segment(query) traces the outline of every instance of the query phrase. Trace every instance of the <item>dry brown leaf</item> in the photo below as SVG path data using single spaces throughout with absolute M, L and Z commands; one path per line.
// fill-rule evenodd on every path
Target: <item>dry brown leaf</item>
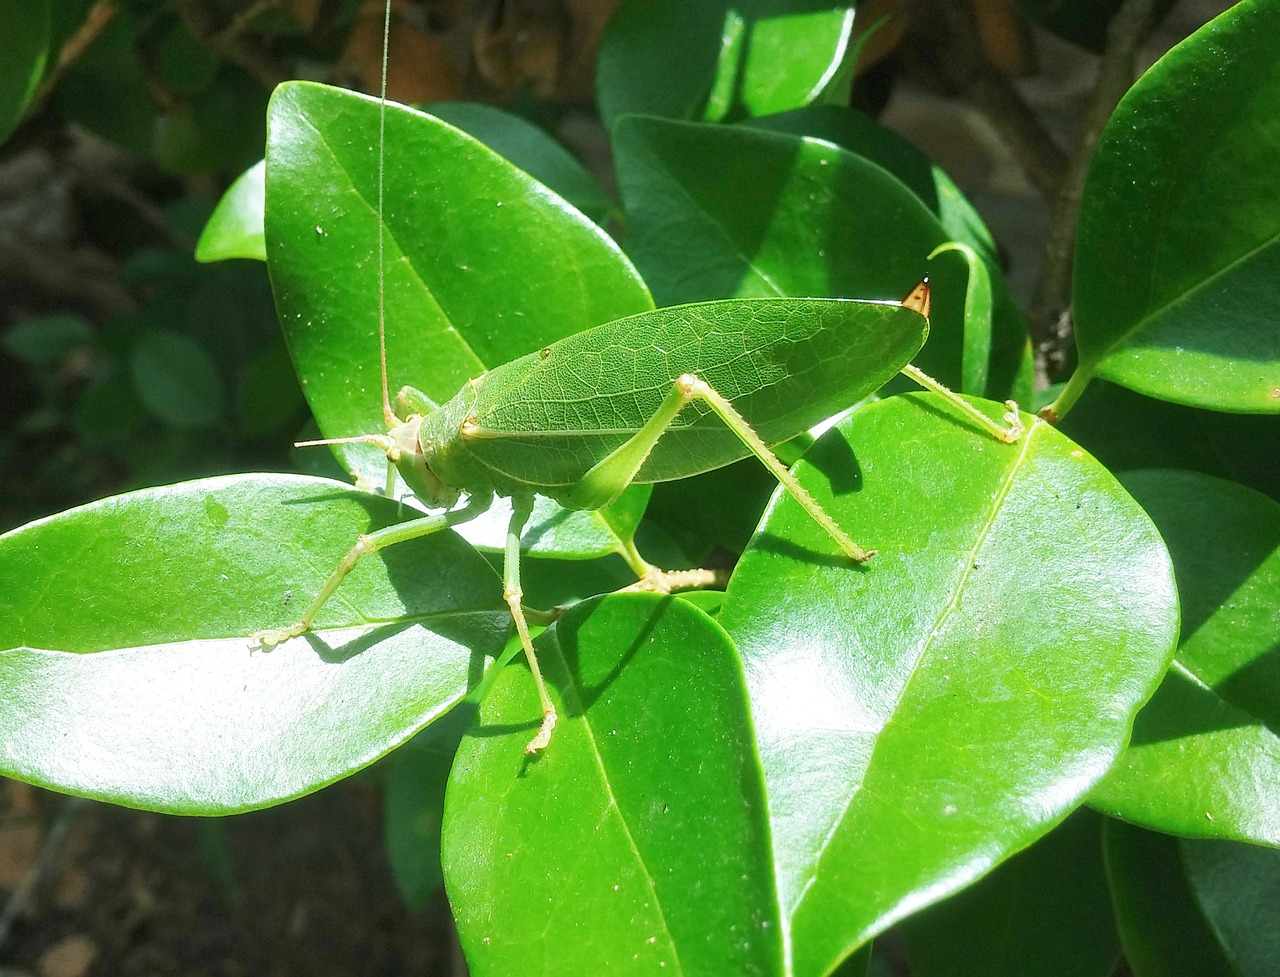
M 388 55 L 387 89 L 390 98 L 403 102 L 449 101 L 464 98 L 464 85 L 461 71 L 440 42 L 424 33 L 404 12 L 404 3 L 394 2 L 392 9 L 392 26 Z M 384 8 L 382 0 L 365 0 L 358 13 L 356 22 L 336 70 L 340 77 L 349 80 L 367 93 L 376 94 L 379 86 L 383 53 L 383 30 Z

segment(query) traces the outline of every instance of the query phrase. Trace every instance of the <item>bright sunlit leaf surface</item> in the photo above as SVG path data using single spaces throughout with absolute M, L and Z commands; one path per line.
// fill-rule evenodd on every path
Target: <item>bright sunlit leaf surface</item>
M 1169 556 L 1148 517 L 1107 471 L 1053 428 L 1036 422 L 1016 445 L 1001 444 L 970 426 L 934 395 L 886 399 L 859 409 L 811 448 L 795 470 L 802 483 L 861 544 L 880 551 L 866 566 L 853 567 L 795 502 L 778 495 L 732 578 L 719 619 L 743 654 L 766 778 L 781 901 L 797 975 L 817 977 L 891 922 L 958 889 L 1040 836 L 1075 807 L 1125 747 L 1135 712 L 1154 691 L 1171 658 L 1177 634 L 1177 604 Z
M 1099 140 L 1082 199 L 1075 265 L 1074 314 L 1081 369 L 1066 398 L 1068 407 L 1083 380 L 1094 372 L 1146 394 L 1185 404 L 1235 412 L 1280 412 L 1280 333 L 1273 312 L 1280 300 L 1280 191 L 1280 60 L 1276 56 L 1276 39 L 1280 34 L 1280 6 L 1271 0 L 1244 0 L 1196 32 L 1153 66 L 1121 101 Z
M 501 609 L 499 580 L 480 556 L 450 532 L 403 544 L 363 560 L 320 613 L 313 631 L 266 652 L 254 645 L 254 631 L 293 623 L 359 534 L 398 521 L 397 505 L 329 480 L 303 476 L 247 475 L 206 479 L 109 498 L 23 527 L 0 538 L 0 721 L 0 767 L 5 775 L 68 792 L 131 806 L 182 814 L 224 814 L 272 804 L 316 789 L 365 766 L 450 709 L 478 679 L 487 659 L 501 651 L 510 620 Z
M 248 169 L 237 178 L 222 196 L 204 228 L 196 247 L 195 256 L 198 261 L 210 262 L 234 258 L 266 260 L 264 233 L 265 160 Z
M 531 762 L 522 753 L 541 716 L 530 677 L 524 668 L 506 668 L 482 704 L 479 724 L 463 741 L 451 777 L 444 824 L 446 884 L 469 967 L 476 977 L 522 973 L 726 975 L 781 975 L 783 952 L 759 764 L 751 732 L 741 665 L 722 629 L 684 600 L 627 594 L 579 604 L 538 640 L 536 648 L 561 714 L 550 749 Z

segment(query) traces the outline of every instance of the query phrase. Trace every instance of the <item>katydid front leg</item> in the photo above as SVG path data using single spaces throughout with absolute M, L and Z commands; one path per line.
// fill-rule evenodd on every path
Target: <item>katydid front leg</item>
M 505 542 L 504 559 L 504 599 L 509 608 L 537 690 L 544 716 L 537 733 L 525 748 L 526 754 L 535 754 L 547 747 L 557 721 L 557 713 L 547 690 L 530 637 L 522 602 L 523 595 L 520 579 L 520 542 L 524 527 L 531 515 L 534 501 L 532 494 L 512 498 L 513 510 Z
M 268 649 L 309 630 L 318 612 L 363 556 L 369 555 L 394 544 L 431 535 L 444 529 L 470 521 L 488 509 L 492 502 L 492 496 L 478 496 L 469 499 L 465 506 L 445 513 L 423 517 L 360 536 L 355 544 L 343 558 L 297 623 L 288 627 L 255 632 L 253 639 L 261 648 Z
M 677 378 L 672 390 L 654 414 L 633 437 L 597 464 L 586 474 L 570 496 L 570 504 L 577 508 L 599 509 L 611 503 L 635 478 L 655 445 L 683 409 L 694 400 L 704 400 L 726 425 L 769 470 L 792 496 L 852 560 L 862 562 L 874 555 L 875 551 L 862 548 L 845 533 L 791 474 L 731 403 L 708 384 L 693 374 L 685 374 Z

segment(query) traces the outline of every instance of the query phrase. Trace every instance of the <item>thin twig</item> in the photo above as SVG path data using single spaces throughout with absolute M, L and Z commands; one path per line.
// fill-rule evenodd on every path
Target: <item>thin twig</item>
M 116 0 L 97 0 L 88 12 L 82 24 L 66 41 L 60 51 L 56 62 L 43 79 L 27 111 L 28 116 L 33 115 L 44 102 L 69 69 L 86 51 L 114 19 L 118 12 Z
M 50 296 L 77 306 L 87 307 L 96 316 L 103 318 L 137 308 L 134 299 L 120 283 L 114 262 L 97 252 L 84 249 L 73 250 L 42 247 L 13 235 L 0 233 L 0 279 L 9 278 L 28 283 Z
M 194 37 L 213 51 L 252 74 L 266 87 L 271 88 L 287 78 L 287 73 L 271 56 L 266 48 L 245 31 L 253 20 L 272 5 L 256 1 L 226 27 L 218 27 L 211 18 L 208 5 L 200 0 L 174 0 L 174 5 L 187 28 Z
M 1134 78 L 1136 49 L 1145 39 L 1152 25 L 1153 0 L 1124 0 L 1108 27 L 1106 48 L 1099 63 L 1098 76 L 1090 102 L 1083 119 L 1083 129 L 1073 150 L 1059 191 L 1055 199 L 1050 229 L 1029 315 L 1038 371 L 1043 371 L 1043 379 L 1057 379 L 1065 368 L 1071 337 L 1069 321 L 1069 291 L 1076 232 L 1083 187 L 1100 134 Z
M 971 0 L 932 0 L 928 21 L 941 27 L 937 67 L 946 82 L 982 113 L 1008 147 L 1034 186 L 1049 200 L 1056 197 L 1067 169 L 1066 157 L 1006 75 L 988 59 L 982 49 L 978 23 Z
M 41 850 L 34 864 L 21 883 L 11 896 L 0 918 L 0 947 L 5 943 L 14 924 L 27 910 L 45 876 L 55 865 L 75 818 L 88 803 L 84 798 L 72 797 L 63 804 L 48 832 Z

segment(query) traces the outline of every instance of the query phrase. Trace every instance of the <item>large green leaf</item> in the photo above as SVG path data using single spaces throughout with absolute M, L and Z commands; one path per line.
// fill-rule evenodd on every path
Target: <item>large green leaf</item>
M 947 384 L 959 386 L 967 265 L 956 259 L 927 262 L 929 254 L 949 237 L 925 204 L 895 177 L 875 163 L 824 141 L 744 127 L 729 127 L 634 117 L 620 120 L 613 133 L 620 188 L 628 216 L 627 248 L 661 305 L 727 297 L 802 296 L 902 299 L 927 272 L 931 277 L 934 295 L 930 341 L 915 362 Z M 744 198 L 759 201 L 756 206 L 743 206 Z
M 387 351 L 392 388 L 411 383 L 439 403 L 454 395 L 470 377 L 585 328 L 652 307 L 648 294 L 636 271 L 601 229 L 537 181 L 453 126 L 399 105 L 386 107 L 385 215 L 377 214 L 379 101 L 315 84 L 282 85 L 273 98 L 269 116 L 265 227 L 268 259 L 282 323 L 305 393 L 325 437 L 339 437 L 382 431 L 377 339 L 378 277 L 374 248 L 381 233 L 386 257 Z M 381 485 L 386 459 L 371 445 L 341 445 L 336 450 L 346 469 Z M 593 514 L 569 517 L 583 521 L 579 534 L 595 534 L 594 556 L 618 545 L 606 518 Z M 539 521 L 560 518 L 555 510 L 542 509 Z M 487 542 L 499 545 L 501 527 L 496 525 Z
M 719 618 L 744 656 L 768 791 L 781 899 L 797 976 L 820 975 L 888 924 L 970 882 L 1047 831 L 1101 778 L 1126 745 L 1134 714 L 1156 688 L 1174 650 L 1178 611 L 1169 557 L 1149 519 L 1106 470 L 1050 426 L 1036 422 L 1016 445 L 1004 445 L 977 431 L 936 396 L 892 397 L 861 408 L 816 443 L 796 468 L 797 477 L 858 542 L 880 551 L 866 566 L 852 567 L 794 500 L 778 496 L 734 574 Z
M 1280 504 L 1243 486 L 1191 472 L 1145 471 L 1123 476 L 1124 485 L 1154 519 L 1174 559 L 1182 610 L 1182 638 L 1175 662 L 1159 691 L 1138 717 L 1129 749 L 1091 797 L 1092 804 L 1125 820 L 1170 833 L 1216 837 L 1280 845 L 1280 645 Z
M 625 595 L 578 604 L 537 641 L 539 658 L 560 707 L 560 720 L 549 748 L 533 762 L 522 754 L 539 716 L 533 685 L 525 669 L 505 668 L 482 704 L 480 725 L 462 742 L 446 798 L 444 849 L 446 884 L 471 973 L 479 977 L 525 973 L 597 974 L 781 975 L 783 953 L 760 771 L 751 732 L 741 666 L 724 631 L 686 601 L 649 595 Z
M 426 108 L 432 115 L 469 134 L 554 191 L 598 224 L 603 224 L 615 208 L 596 178 L 567 149 L 546 131 L 523 118 L 490 105 L 474 102 L 431 103 Z
M 903 927 L 913 977 L 1106 977 L 1114 972 L 1119 952 L 1119 941 L 1113 921 L 1102 857 L 1102 818 L 1083 809 L 1029 849 L 1008 860 L 974 885 L 906 920 Z
M 450 532 L 396 547 L 362 561 L 321 611 L 315 630 L 264 653 L 251 640 L 254 631 L 295 621 L 360 533 L 397 521 L 398 505 L 329 480 L 301 476 L 247 475 L 207 479 L 110 498 L 28 525 L 0 538 L 0 714 L 0 767 L 6 775 L 63 791 L 142 808 L 188 814 L 222 814 L 265 806 L 311 791 L 365 766 L 450 709 L 474 683 L 487 657 L 501 651 L 508 625 L 497 578 L 479 555 Z
M 0 59 L 0 142 L 7 138 L 20 121 L 43 76 L 50 41 L 51 19 L 49 0 L 0 0 L 0 24 L 4 25 L 4 55 Z
M 833 0 L 753 0 L 732 3 L 727 0 L 706 0 L 692 5 L 682 0 L 625 0 L 614 13 L 602 39 L 597 64 L 596 90 L 601 112 L 608 126 L 628 112 L 713 122 L 744 115 L 762 115 L 796 108 L 816 102 L 832 84 L 850 50 L 855 4 Z
M 1195 33 L 1156 64 L 1122 100 L 1102 134 L 1083 193 L 1075 264 L 1074 309 L 1080 368 L 1059 401 L 1058 414 L 1064 413 L 1094 373 L 1149 395 L 1191 405 L 1238 412 L 1280 412 L 1280 333 L 1274 326 L 1274 310 L 1280 301 L 1280 160 L 1280 60 L 1275 57 L 1275 38 L 1280 35 L 1280 5 L 1271 0 L 1244 0 Z
M 1280 926 L 1276 925 L 1280 893 L 1280 851 L 1232 842 L 1179 839 L 1111 821 L 1106 830 L 1106 861 L 1115 913 L 1126 957 L 1136 977 L 1274 977 L 1280 958 Z

